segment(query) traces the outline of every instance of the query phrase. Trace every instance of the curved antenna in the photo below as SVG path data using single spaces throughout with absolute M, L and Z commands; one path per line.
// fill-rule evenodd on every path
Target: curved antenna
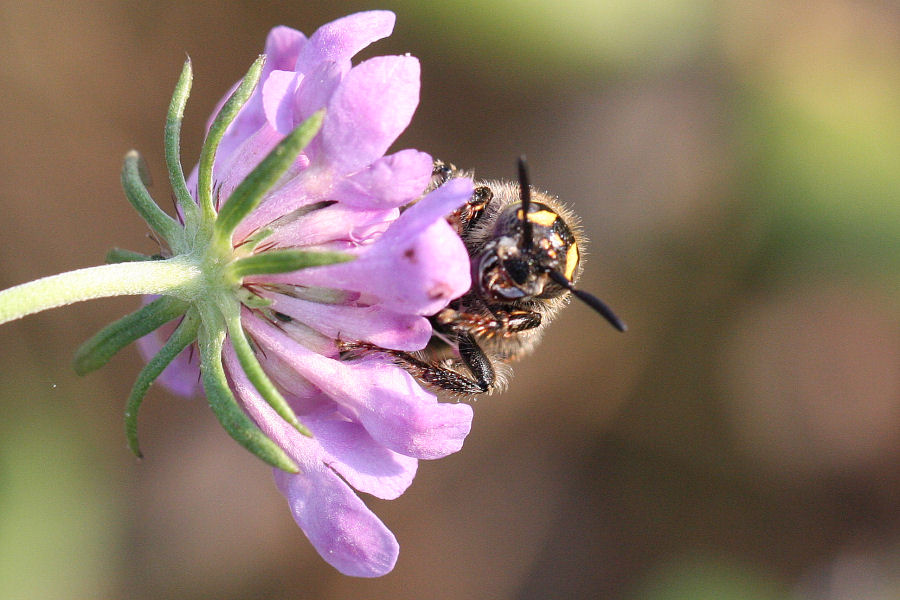
M 532 223 L 528 217 L 531 200 L 531 192 L 525 156 L 523 155 L 518 158 L 518 176 L 520 189 L 521 209 L 523 214 L 522 219 L 523 224 L 522 235 L 520 242 L 520 248 L 526 251 L 531 250 L 533 243 L 533 228 Z
M 599 298 L 581 290 L 576 289 L 572 283 L 562 273 L 548 268 L 547 273 L 554 282 L 567 289 L 606 319 L 613 327 L 622 332 L 626 331 L 627 327 L 623 321 L 603 302 Z

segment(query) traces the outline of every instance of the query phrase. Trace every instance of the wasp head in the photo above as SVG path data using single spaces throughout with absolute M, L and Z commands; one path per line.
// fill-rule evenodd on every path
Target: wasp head
M 563 217 L 551 205 L 549 198 L 534 202 L 524 159 L 519 158 L 519 185 L 520 203 L 505 207 L 495 221 L 492 238 L 484 247 L 479 258 L 473 265 L 473 279 L 482 297 L 498 302 L 507 303 L 519 300 L 544 300 L 558 297 L 570 292 L 590 306 L 622 332 L 626 326 L 605 304 L 593 295 L 575 288 L 574 284 L 580 260 L 580 253 L 575 236 Z

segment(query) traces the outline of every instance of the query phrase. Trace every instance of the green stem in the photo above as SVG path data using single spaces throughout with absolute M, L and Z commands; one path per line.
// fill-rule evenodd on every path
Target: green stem
M 195 295 L 200 272 L 194 264 L 182 256 L 166 260 L 110 264 L 86 268 L 46 277 L 0 291 L 0 324 L 8 322 L 35 313 L 85 300 L 124 295 L 151 294 L 166 294 L 189 300 Z

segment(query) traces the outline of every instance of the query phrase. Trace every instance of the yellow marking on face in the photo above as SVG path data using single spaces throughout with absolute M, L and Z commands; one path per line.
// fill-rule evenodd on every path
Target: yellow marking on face
M 558 216 L 555 212 L 547 210 L 541 210 L 534 212 L 530 212 L 528 216 L 529 221 L 538 225 L 549 227 L 554 223 Z M 522 218 L 522 210 L 520 209 L 517 215 L 520 221 Z
M 579 252 L 576 244 L 573 243 L 568 250 L 566 256 L 566 268 L 564 274 L 569 281 L 572 281 L 579 259 Z

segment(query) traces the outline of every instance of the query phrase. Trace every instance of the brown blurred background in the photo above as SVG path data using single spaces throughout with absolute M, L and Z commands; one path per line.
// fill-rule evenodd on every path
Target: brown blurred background
M 323 598 L 607 598 L 631 600 L 900 599 L 900 10 L 893 0 L 752 1 L 662 0 L 657 2 L 492 0 L 315 3 L 31 2 L 0 1 L 0 287 L 100 262 L 111 245 L 152 253 L 156 246 L 118 188 L 123 153 L 137 147 L 150 163 L 156 198 L 168 203 L 161 137 L 166 107 L 186 53 L 194 59 L 195 81 L 186 116 L 183 157 L 193 165 L 208 111 L 260 51 L 269 28 L 282 23 L 306 31 L 361 8 L 391 8 L 399 14 L 396 33 L 363 55 L 411 52 L 423 61 L 422 106 L 397 147 L 416 147 L 489 177 L 512 177 L 516 155 L 527 153 L 535 184 L 559 195 L 581 215 L 592 242 L 581 286 L 607 300 L 631 326 L 622 336 L 582 305 L 568 307 L 536 354 L 521 363 L 507 393 L 478 400 L 474 428 L 462 453 L 422 466 L 413 487 L 397 501 L 370 503 L 401 540 L 401 557 L 394 573 L 375 581 L 344 578 L 322 562 L 293 522 L 266 469 L 223 434 L 202 400 L 183 400 L 153 388 L 141 414 L 142 463 L 130 457 L 122 430 L 123 401 L 142 363 L 130 349 L 98 373 L 79 379 L 69 365 L 75 347 L 103 325 L 135 307 L 134 299 L 105 300 L 40 314 L 0 329 L 0 598 Z

